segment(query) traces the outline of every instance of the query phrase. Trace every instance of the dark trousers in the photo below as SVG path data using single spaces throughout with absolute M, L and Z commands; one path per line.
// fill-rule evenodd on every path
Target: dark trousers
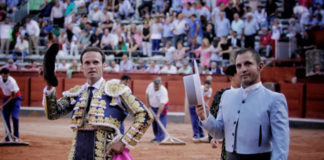
M 159 55 L 159 52 L 161 39 L 152 39 L 152 55 L 154 56 L 155 55 Z
M 149 15 L 151 13 L 152 7 L 152 3 L 153 5 L 152 1 L 143 1 L 141 5 L 138 7 L 138 11 L 140 15 L 140 17 L 143 17 L 145 13 L 144 12 L 143 10 L 146 6 L 148 9 Z
M 254 35 L 245 36 L 245 48 L 250 48 L 254 49 L 255 45 L 254 46 L 255 40 L 255 35 L 253 34 Z
M 18 115 L 20 110 L 21 98 L 22 97 L 18 97 L 14 99 L 5 106 L 4 105 L 3 111 L 3 115 L 7 125 L 10 132 L 11 133 L 10 116 L 12 117 L 14 132 L 14 136 L 19 138 L 19 122 Z M 8 99 L 9 98 L 3 98 L 3 103 L 5 103 Z M 9 141 L 9 137 L 6 137 L 6 141 Z
M 227 152 L 227 160 L 270 160 L 271 158 L 271 152 L 256 154 L 240 154 L 233 152 Z
M 158 124 L 158 122 L 154 119 L 153 123 L 152 124 L 153 132 L 155 137 L 154 139 L 158 141 L 162 141 L 165 137 L 165 134 L 162 129 Z M 159 119 L 165 128 L 166 128 L 167 122 L 167 114 L 163 112 L 160 115 L 160 119 Z M 152 107 L 153 112 L 156 114 L 157 114 L 158 110 L 158 108 L 154 108 Z M 166 111 L 168 108 L 168 106 L 165 106 Z
M 204 132 L 200 124 L 201 123 L 198 118 L 198 116 L 196 112 L 196 107 L 194 106 L 190 106 L 189 109 L 191 121 L 193 132 L 193 137 L 200 138 L 200 137 L 204 137 Z

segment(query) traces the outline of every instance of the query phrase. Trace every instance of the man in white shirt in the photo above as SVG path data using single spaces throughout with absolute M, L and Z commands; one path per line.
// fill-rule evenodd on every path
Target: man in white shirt
M 161 73 L 170 74 L 176 74 L 177 73 L 177 69 L 173 64 L 172 66 L 171 61 L 167 61 L 165 66 L 162 68 Z
M 101 10 L 99 10 L 97 5 L 95 5 L 91 11 L 90 10 L 89 16 L 88 16 L 92 26 L 95 27 L 97 27 L 101 21 L 102 17 L 104 17 L 104 16 Z
M 64 5 L 59 2 L 61 1 L 57 1 L 55 2 L 55 6 L 53 6 L 51 10 L 51 16 L 50 14 L 51 21 L 54 23 L 52 24 L 56 24 L 61 28 L 63 28 L 64 22 L 64 9 L 65 11 Z
M 19 142 L 19 122 L 18 115 L 20 110 L 21 96 L 20 90 L 14 78 L 9 75 L 10 70 L 6 68 L 2 68 L 0 72 L 1 76 L 0 79 L 0 86 L 4 95 L 3 102 L 4 103 L 0 106 L 0 110 L 2 110 L 3 115 L 6 122 L 5 122 L 10 132 L 10 135 L 12 135 L 11 127 L 10 122 L 10 115 L 12 118 L 14 131 L 14 141 Z M 5 141 L 9 141 L 9 136 L 5 137 Z
M 258 8 L 255 12 L 254 10 L 254 16 L 256 20 L 259 25 L 260 28 L 267 27 L 267 23 L 266 18 L 267 20 L 267 14 L 265 10 L 265 9 L 262 8 L 262 6 L 258 6 Z
M 0 54 L 9 54 L 9 50 L 11 34 L 11 31 L 13 27 L 12 26 L 10 23 L 8 18 L 5 18 L 4 22 L 2 23 L 1 21 L 0 28 L 0 33 L 1 45 Z M 5 48 L 5 53 L 3 52 L 4 50 Z
M 158 124 L 156 120 L 158 118 L 166 129 L 167 119 L 167 113 L 169 100 L 168 96 L 168 92 L 166 88 L 161 84 L 161 78 L 159 77 L 149 84 L 146 90 L 146 102 L 147 106 L 151 108 L 151 109 L 155 114 L 156 116 L 152 124 L 155 138 L 151 140 L 153 141 L 151 142 L 155 142 L 159 143 L 165 138 L 165 134 Z
M 253 18 L 253 14 L 252 13 L 248 13 L 247 18 L 246 22 L 245 20 L 244 29 L 244 35 L 245 39 L 244 44 L 245 44 L 245 48 L 249 48 L 256 49 L 254 48 L 255 46 L 255 35 L 256 35 L 259 28 L 258 24 L 257 23 Z
M 176 20 L 173 21 L 173 46 L 177 46 L 176 45 L 179 40 L 183 42 L 182 43 L 184 42 L 185 32 L 186 27 L 187 23 L 185 19 L 183 18 L 183 14 L 181 13 L 179 13 Z
M 120 19 L 123 19 L 131 17 L 134 14 L 134 10 L 129 1 L 130 0 L 119 0 L 119 7 L 117 15 Z
M 22 57 L 22 59 L 24 59 L 28 53 L 29 47 L 28 41 L 24 39 L 26 38 L 23 36 L 19 36 L 19 40 L 17 36 L 17 38 L 16 45 L 15 43 L 15 48 L 13 54 L 13 59 L 15 60 L 17 59 L 17 55 L 21 55 Z
M 244 24 L 243 20 L 241 20 L 238 13 L 235 13 L 234 15 L 234 19 L 231 24 L 231 28 L 232 30 L 237 32 L 237 33 L 240 38 L 240 40 L 244 29 Z
M 39 54 L 38 40 L 39 40 L 40 29 L 38 23 L 36 21 L 29 18 L 26 18 L 26 31 L 29 36 L 29 52 L 30 54 L 33 53 Z M 36 52 L 33 52 L 34 51 Z
M 112 60 L 109 65 L 109 67 L 108 65 L 105 69 L 104 67 L 104 71 L 113 72 L 119 72 L 120 68 L 118 64 L 115 64 L 117 63 L 113 60 Z

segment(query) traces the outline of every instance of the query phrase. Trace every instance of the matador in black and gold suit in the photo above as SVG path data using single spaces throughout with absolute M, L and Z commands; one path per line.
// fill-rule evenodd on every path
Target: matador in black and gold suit
M 130 89 L 126 86 L 119 83 L 119 80 L 114 80 L 106 81 L 102 78 L 96 82 L 97 88 L 93 95 L 89 104 L 87 104 L 89 93 L 88 88 L 89 84 L 87 83 L 81 86 L 77 86 L 67 91 L 63 92 L 63 97 L 56 101 L 56 96 L 55 89 L 49 90 L 44 89 L 44 106 L 47 117 L 52 120 L 57 119 L 67 114 L 72 111 L 72 117 L 71 126 L 74 134 L 71 148 L 68 159 L 73 160 L 85 159 L 86 160 L 97 160 L 112 159 L 112 154 L 106 156 L 106 152 L 113 143 L 120 140 L 128 147 L 132 148 L 137 144 L 152 122 L 152 116 L 153 117 L 144 104 L 131 94 Z M 134 117 L 134 122 L 123 136 L 119 130 L 120 126 L 130 112 Z M 88 112 L 85 108 L 89 108 Z

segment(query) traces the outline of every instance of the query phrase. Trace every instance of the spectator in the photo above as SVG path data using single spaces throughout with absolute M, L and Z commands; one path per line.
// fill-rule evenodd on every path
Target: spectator
M 127 46 L 125 41 L 123 37 L 119 37 L 118 42 L 118 43 L 115 47 L 115 57 L 122 57 L 123 55 L 127 55 Z
M 319 3 L 317 3 L 315 8 L 313 12 L 313 15 L 321 14 L 323 18 L 324 14 L 324 9 L 323 9 L 321 4 Z M 323 3 L 323 1 L 321 0 L 319 1 L 322 1 L 322 5 Z
M 255 45 L 254 42 L 255 44 L 255 36 L 259 28 L 256 21 L 253 19 L 253 15 L 252 13 L 248 13 L 247 15 L 247 19 L 244 24 L 244 35 L 245 39 L 244 44 L 245 44 L 245 48 L 250 48 L 254 49 Z
M 123 55 L 122 57 L 122 61 L 120 63 L 120 72 L 132 72 L 133 68 L 133 65 L 131 61 L 129 60 L 127 55 Z
M 207 26 L 205 31 L 203 31 L 203 38 L 206 38 L 210 41 L 208 42 L 213 42 L 214 41 L 215 33 L 213 30 L 213 26 L 210 22 Z
M 189 1 L 187 4 L 186 2 L 184 9 L 182 11 L 183 14 L 185 18 L 191 19 L 189 18 L 193 15 L 196 15 L 196 11 L 195 8 L 193 8 L 191 3 Z
M 103 70 L 110 72 L 119 72 L 120 68 L 121 67 L 117 64 L 116 63 L 113 59 L 111 62 L 110 60 L 109 66 L 108 66 Z
M 9 55 L 10 40 L 13 27 L 13 25 L 9 22 L 9 18 L 4 18 L 6 19 L 2 22 L 0 22 L 0 33 L 1 45 L 0 54 L 5 54 Z M 3 52 L 4 50 L 5 48 L 5 52 Z
M 224 74 L 222 67 L 220 67 L 214 60 L 212 63 L 211 61 L 211 66 L 209 74 L 216 75 Z
M 61 71 L 67 71 L 69 69 L 70 65 L 68 63 L 67 64 L 65 59 L 61 59 L 60 63 L 58 65 L 56 70 Z
M 98 26 L 98 28 L 96 28 L 95 33 L 91 35 L 90 39 L 91 45 L 91 46 L 96 47 L 100 47 L 102 34 L 101 35 L 101 30 Z
M 173 64 L 174 62 L 177 67 L 183 66 L 182 65 L 182 61 L 185 59 L 186 55 L 186 51 L 190 50 L 189 49 L 188 47 L 183 47 L 182 42 L 183 41 L 179 41 L 177 42 L 177 46 L 176 50 L 173 55 Z
M 133 39 L 134 37 L 136 44 L 140 47 L 138 48 L 142 49 L 142 33 L 140 29 L 136 29 L 136 31 L 134 35 L 133 34 Z
M 263 55 L 260 53 L 264 53 L 264 50 L 266 54 L 265 55 L 266 57 L 270 57 L 271 45 L 271 35 L 272 34 L 268 33 L 268 29 L 264 27 L 263 29 L 262 27 L 262 34 L 260 36 L 260 48 L 256 50 L 261 54 L 259 55 Z
M 110 30 L 106 29 L 105 28 L 104 33 L 102 37 L 100 43 L 100 47 L 105 53 L 106 54 L 107 54 L 113 50 L 113 45 L 111 40 L 110 42 L 109 31 Z
M 298 34 L 300 34 L 302 29 L 301 29 L 300 25 L 296 23 L 296 19 L 292 18 L 289 20 L 289 26 L 287 30 L 288 31 L 287 36 L 287 37 L 292 38 L 296 36 Z
M 271 29 L 272 30 L 272 34 L 271 39 L 277 41 L 280 39 L 281 35 L 281 25 L 279 21 L 279 19 L 274 19 Z
M 52 0 L 52 1 L 48 3 L 48 1 L 51 1 L 49 0 L 44 0 L 44 3 L 41 5 L 39 11 L 40 9 L 40 17 L 49 17 L 51 16 L 51 12 L 52 8 L 55 4 L 55 0 Z
M 2 66 L 1 67 L 0 69 L 6 68 L 10 70 L 8 71 L 13 71 L 18 70 L 18 68 L 16 64 L 14 63 L 13 59 L 9 59 L 7 64 L 6 64 Z
M 271 23 L 276 16 L 278 12 L 278 7 L 276 3 L 276 0 L 267 0 L 265 8 L 266 8 L 267 16 L 267 17 L 268 24 L 272 24 Z
M 214 48 L 211 46 L 209 40 L 206 38 L 204 38 L 203 41 L 202 46 L 195 50 L 195 54 L 198 59 L 200 56 L 200 65 L 204 68 L 208 68 L 210 63 L 210 59 L 213 51 L 214 52 L 215 52 Z
M 112 23 L 114 20 L 114 13 L 108 10 L 108 8 L 104 8 L 103 13 L 102 21 L 105 22 L 106 21 L 107 22 L 111 21 Z M 110 17 L 109 18 L 109 19 L 106 18 Z
M 282 17 L 285 18 L 289 18 L 294 14 L 293 12 L 293 8 L 294 8 L 296 4 L 296 0 L 286 0 L 282 2 L 283 8 L 282 6 L 283 10 Z
M 60 1 L 56 1 L 55 4 L 56 5 L 52 7 L 51 12 L 50 18 L 54 25 L 56 24 L 57 25 L 61 28 L 65 27 L 63 26 L 64 24 L 64 9 L 65 9 L 63 5 L 60 4 Z
M 313 19 L 312 24 L 312 29 L 316 29 L 314 30 L 319 29 L 324 29 L 324 20 L 322 16 L 322 14 L 318 13 L 320 14 L 317 14 L 315 19 Z
M 259 25 L 260 28 L 267 27 L 267 14 L 265 10 L 266 9 L 261 8 L 263 7 L 259 5 L 256 11 L 254 11 L 254 15 L 255 19 Z
M 67 73 L 67 78 L 72 78 L 72 76 L 73 72 L 77 72 L 81 71 L 80 65 L 79 65 L 77 60 L 73 60 L 71 66 L 69 66 L 66 73 Z
M 231 54 L 233 48 L 232 47 L 231 41 L 228 41 L 226 37 L 221 37 L 219 43 L 218 41 L 217 49 L 219 53 L 219 56 L 221 56 L 223 60 L 224 64 L 223 62 L 224 65 L 226 61 L 230 60 Z
M 219 19 L 217 23 L 215 24 L 215 28 L 216 36 L 219 38 L 225 36 L 227 36 L 229 32 L 230 28 L 230 22 L 227 18 L 223 17 L 225 16 L 225 13 L 224 12 L 220 12 L 219 15 Z
M 72 17 L 75 15 L 76 11 L 76 7 L 73 1 L 72 3 L 71 0 L 65 0 L 66 8 L 65 6 L 64 17 L 65 17 L 64 24 L 71 24 L 72 20 Z
M 89 46 L 91 44 L 90 39 L 90 33 L 86 31 L 84 31 L 83 33 L 82 31 L 80 38 L 78 42 L 78 49 L 82 51 L 83 50 Z
M 144 20 L 143 25 L 142 37 L 143 51 L 143 55 L 145 56 L 149 56 L 150 58 L 152 54 L 152 50 L 150 42 L 151 34 L 150 26 L 149 25 L 147 20 Z
M 189 38 L 188 36 L 189 42 L 189 46 L 191 49 L 194 42 L 192 41 L 197 41 L 198 45 L 201 45 L 203 36 L 202 25 L 200 21 L 194 13 L 192 16 L 191 14 L 191 19 L 189 29 Z
M 139 58 L 138 63 L 134 69 L 136 69 L 133 71 L 138 72 L 144 73 L 147 69 L 149 67 L 145 64 L 144 63 L 144 62 L 141 58 L 140 60 Z
M 35 53 L 38 54 L 39 54 L 39 49 L 38 45 L 40 30 L 38 23 L 34 20 L 29 19 L 31 18 L 26 18 L 26 29 L 27 33 L 29 36 L 29 54 L 34 53 L 33 50 L 34 48 Z
M 176 44 L 179 40 L 183 43 L 184 42 L 185 32 L 186 27 L 187 23 L 183 18 L 183 14 L 181 13 L 179 13 L 176 20 L 173 21 L 173 36 L 174 34 L 173 39 L 173 46 L 176 46 Z
M 192 74 L 193 72 L 191 65 L 190 67 L 189 64 L 188 60 L 184 60 L 183 63 L 183 65 L 178 71 L 179 74 Z
M 234 14 L 238 12 L 237 11 L 235 7 L 234 6 L 233 2 L 229 2 L 226 8 L 225 9 L 226 19 L 227 17 L 229 21 L 232 22 L 234 18 Z
M 41 40 L 44 40 L 48 34 L 48 33 L 52 31 L 53 27 L 53 25 L 47 21 L 44 21 L 41 29 L 40 34 Z M 42 41 L 41 45 L 42 44 L 44 44 L 46 43 Z
M 98 27 L 98 25 L 101 21 L 101 18 L 104 16 L 101 10 L 100 11 L 98 7 L 96 4 L 93 8 L 93 10 L 88 10 L 90 11 L 89 16 L 88 15 L 91 25 L 91 26 L 96 27 Z
M 106 16 L 106 17 L 101 26 L 103 30 L 104 29 L 108 29 L 110 33 L 112 31 L 114 23 L 111 18 L 110 16 Z
M 131 37 L 129 40 L 127 47 L 127 51 L 129 52 L 129 55 L 134 55 L 139 56 L 140 54 L 139 50 L 139 46 L 136 42 L 135 38 Z
M 311 72 L 308 73 L 307 76 L 322 75 L 324 74 L 324 73 L 321 69 L 320 64 L 314 64 L 313 66 L 313 70 L 312 68 Z
M 174 49 L 176 48 L 172 46 L 170 41 L 168 41 L 163 49 L 162 47 L 160 51 L 166 54 L 165 55 L 166 60 L 172 62 L 173 60 L 173 56 L 176 49 Z
M 162 36 L 161 34 L 162 30 L 162 23 L 161 25 L 159 17 L 155 16 L 151 26 L 151 32 L 150 30 L 151 34 L 152 48 L 153 57 L 155 55 L 159 55 L 160 44 Z
M 197 6 L 196 10 L 198 18 L 199 17 L 203 16 L 209 21 L 211 19 L 211 15 L 209 9 L 209 7 L 207 6 L 203 0 L 198 0 Z
M 146 12 L 144 11 L 145 8 L 148 8 L 148 11 L 147 12 L 150 13 L 151 13 L 153 2 L 152 4 L 152 0 L 143 0 L 141 5 L 138 7 L 138 11 L 141 18 Z
M 238 13 L 235 13 L 234 15 L 234 19 L 231 24 L 231 29 L 237 33 L 240 38 L 241 40 L 242 38 L 242 34 L 244 31 L 244 24 L 243 20 L 241 20 Z
M 60 30 L 61 30 L 57 24 L 54 24 L 52 29 L 51 31 L 57 38 L 60 34 Z
M 130 0 L 119 0 L 119 7 L 117 15 L 120 19 L 123 19 L 131 17 L 134 14 L 134 10 L 129 1 Z
M 28 71 L 40 71 L 40 68 L 37 62 L 36 61 L 32 61 L 31 65 L 27 65 L 22 68 L 21 70 Z
M 28 53 L 29 47 L 28 41 L 24 39 L 26 38 L 24 36 L 21 36 L 17 37 L 17 38 L 13 53 L 13 58 L 15 62 L 17 60 L 17 56 L 21 56 L 22 57 L 22 61 L 23 61 Z
M 167 61 L 165 66 L 162 68 L 161 73 L 168 74 L 176 74 L 177 72 L 177 68 L 173 65 L 172 65 L 171 61 Z
M 160 67 L 157 65 L 156 65 L 154 60 L 150 60 L 150 64 L 146 70 L 146 72 L 151 73 L 160 73 Z
M 228 42 L 229 40 L 228 44 L 229 42 L 233 48 L 233 49 L 240 48 L 241 48 L 242 44 L 241 46 L 241 42 L 240 37 L 239 39 L 236 31 L 229 30 L 231 31 L 229 31 L 230 35 L 228 38 Z
M 162 40 L 163 46 L 165 46 L 167 42 L 171 42 L 173 37 L 172 28 L 173 28 L 172 24 L 173 25 L 171 22 L 172 18 L 170 17 L 166 17 L 166 19 L 164 23 L 163 22 L 162 31 Z
M 182 5 L 181 0 L 172 0 L 171 10 L 176 13 L 181 13 L 182 9 Z

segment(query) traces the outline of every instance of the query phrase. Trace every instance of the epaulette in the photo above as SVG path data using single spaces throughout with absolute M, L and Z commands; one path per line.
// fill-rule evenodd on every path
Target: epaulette
M 75 97 L 81 95 L 81 94 L 84 90 L 86 88 L 85 85 L 79 86 L 81 85 L 78 85 L 72 88 L 67 91 L 65 91 L 63 92 L 63 96 L 70 97 Z
M 125 84 L 120 84 L 120 80 L 115 79 L 111 79 L 113 80 L 110 80 L 106 82 L 104 92 L 109 96 L 113 97 L 117 97 L 121 95 L 127 91 L 130 91 L 130 88 L 129 87 L 124 85 Z

